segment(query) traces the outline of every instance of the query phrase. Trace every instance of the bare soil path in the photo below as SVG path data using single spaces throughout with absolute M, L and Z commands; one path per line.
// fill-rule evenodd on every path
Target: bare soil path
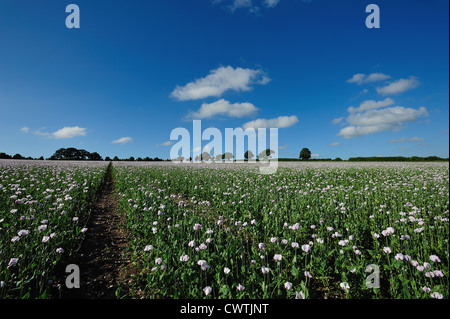
M 112 165 L 110 164 L 107 169 L 105 179 L 103 183 L 100 187 L 100 194 L 98 200 L 94 205 L 87 225 L 88 231 L 80 249 L 77 254 L 78 258 L 74 262 L 80 268 L 80 288 L 63 289 L 61 296 L 63 298 L 98 299 L 117 299 L 116 292 L 121 283 L 126 284 L 130 282 L 130 275 L 133 273 L 132 266 L 127 250 L 128 244 L 128 239 L 124 214 L 120 210 L 114 183 L 112 171 Z

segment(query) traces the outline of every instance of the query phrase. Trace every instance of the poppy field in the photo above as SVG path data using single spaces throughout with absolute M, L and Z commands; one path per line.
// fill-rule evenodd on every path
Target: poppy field
M 143 291 L 151 298 L 249 298 L 256 299 L 287 298 L 448 298 L 449 173 L 447 164 L 430 165 L 386 164 L 290 164 L 282 165 L 274 175 L 263 175 L 252 165 L 200 164 L 178 165 L 115 165 L 114 176 L 122 207 L 126 211 L 129 229 L 133 235 L 132 248 L 135 263 L 141 271 L 135 289 Z M 368 285 L 368 278 L 375 268 L 378 276 Z
M 282 163 L 273 175 L 260 174 L 258 168 L 250 164 L 189 164 L 112 162 L 112 175 L 119 205 L 126 219 L 126 229 L 130 239 L 127 249 L 135 270 L 132 282 L 121 283 L 120 287 L 128 286 L 127 298 L 258 299 L 321 299 L 325 298 L 376 299 L 448 299 L 449 223 L 449 165 L 445 163 Z M 50 298 L 55 285 L 64 285 L 56 273 L 75 260 L 78 248 L 89 230 L 86 226 L 92 203 L 107 171 L 108 162 L 2 161 L 0 165 L 0 298 Z
M 55 271 L 59 265 L 68 264 L 81 243 L 87 229 L 85 225 L 90 212 L 89 205 L 95 198 L 96 191 L 103 179 L 107 164 L 97 162 L 93 163 L 18 161 L 0 161 L 0 298 L 49 298 L 51 290 L 60 284 Z

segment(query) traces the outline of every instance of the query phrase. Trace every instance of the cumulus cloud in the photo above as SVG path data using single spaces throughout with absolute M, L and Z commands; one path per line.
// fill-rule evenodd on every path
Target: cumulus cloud
M 252 0 L 234 0 L 231 9 L 234 10 L 239 9 L 237 8 L 248 7 L 252 7 Z
M 428 117 L 428 113 L 425 107 L 422 107 L 417 110 L 412 108 L 406 108 L 402 106 L 396 106 L 394 107 L 387 108 L 380 110 L 370 110 L 364 113 L 351 114 L 351 115 L 347 117 L 347 122 L 354 125 L 363 126 L 367 126 L 385 124 L 391 124 L 405 122 L 411 122 L 416 121 L 419 117 L 424 115 Z
M 343 136 L 345 139 L 388 130 L 397 130 L 402 128 L 402 122 L 414 122 L 423 116 L 429 116 L 426 107 L 420 107 L 419 109 L 407 108 L 400 106 L 395 106 L 382 109 L 368 110 L 364 112 L 351 113 L 345 120 L 351 125 L 341 129 L 338 135 Z
M 317 153 L 313 153 L 312 152 L 311 157 L 315 158 L 319 158 L 321 156 Z
M 256 114 L 259 110 L 251 103 L 230 103 L 229 101 L 222 99 L 212 103 L 203 103 L 201 107 L 198 111 L 190 113 L 187 118 L 203 119 L 210 118 L 218 115 L 222 115 L 230 117 L 241 118 L 246 116 L 250 116 Z
M 23 127 L 19 129 L 21 130 L 20 131 L 24 133 L 28 133 L 29 131 L 29 127 Z
M 342 129 L 341 128 L 340 132 L 337 134 L 346 138 L 351 138 L 365 135 L 373 133 L 380 132 L 391 129 L 396 128 L 391 125 L 385 125 L 379 124 L 381 125 L 367 126 L 349 126 Z
M 368 76 L 367 77 L 364 82 L 366 83 L 377 82 L 389 79 L 390 78 L 391 78 L 390 76 L 382 73 L 373 73 Z
M 343 117 L 339 117 L 341 118 L 336 118 L 332 120 L 333 125 L 334 124 L 336 124 L 340 123 L 343 119 Z
M 413 142 L 424 141 L 424 138 L 414 137 L 410 138 L 404 138 L 396 139 L 392 139 L 388 142 L 393 143 L 398 143 Z
M 191 150 L 191 152 L 196 153 L 201 152 L 201 146 L 199 146 Z
M 361 73 L 356 73 L 358 74 L 354 74 L 352 78 L 349 79 L 345 82 L 350 83 L 355 83 L 359 85 L 367 83 L 370 83 L 382 81 L 391 78 L 390 76 L 382 73 L 373 73 L 369 75 L 368 75 Z
M 54 132 L 48 135 L 53 138 L 58 139 L 64 139 L 73 138 L 79 136 L 86 136 L 87 134 L 87 129 L 76 126 L 74 127 L 65 127 Z M 47 133 L 43 133 L 40 135 L 47 135 L 49 134 Z
M 172 91 L 171 96 L 181 101 L 202 99 L 210 97 L 220 97 L 225 92 L 230 90 L 239 92 L 252 90 L 252 84 L 258 84 L 263 85 L 267 84 L 270 80 L 262 70 L 236 67 L 227 66 L 211 70 L 209 74 L 205 77 L 198 79 L 183 86 L 178 86 Z
M 36 135 L 47 137 L 50 137 L 51 135 L 51 134 L 47 132 L 43 132 L 41 131 L 45 129 L 45 127 L 42 128 L 34 131 L 33 130 L 33 134 Z
M 259 14 L 263 8 L 271 9 L 277 6 L 280 0 L 211 0 L 213 5 L 219 4 L 223 4 L 225 8 L 229 10 L 230 12 L 234 12 L 238 9 L 247 9 L 250 13 Z M 301 0 L 304 2 L 310 2 L 310 0 Z
M 348 108 L 348 112 L 351 113 L 360 112 L 373 109 L 376 109 L 388 106 L 394 104 L 394 100 L 390 98 L 386 98 L 385 100 L 381 101 L 368 100 L 361 103 L 359 107 L 357 108 L 351 106 Z
M 161 144 L 158 144 L 159 147 L 159 145 L 164 146 L 170 146 L 176 142 L 173 141 L 167 141 Z
M 289 127 L 297 123 L 299 121 L 298 120 L 297 116 L 293 115 L 294 116 L 281 116 L 277 118 L 271 119 L 259 119 L 245 123 L 242 127 L 244 129 L 250 128 L 254 128 L 255 130 L 259 128 L 284 128 Z
M 377 92 L 382 95 L 390 95 L 402 93 L 415 88 L 419 86 L 420 82 L 418 81 L 416 77 L 410 77 L 407 79 L 400 79 L 391 83 L 386 86 L 376 88 Z
M 271 8 L 275 7 L 279 2 L 281 0 L 264 0 L 264 3 L 266 7 Z
M 341 144 L 339 142 L 335 142 L 330 144 L 328 145 L 330 146 L 334 146 L 332 147 L 338 146 Z
M 133 141 L 134 140 L 130 137 L 122 137 L 118 139 L 111 142 L 111 143 L 116 144 L 125 144 Z

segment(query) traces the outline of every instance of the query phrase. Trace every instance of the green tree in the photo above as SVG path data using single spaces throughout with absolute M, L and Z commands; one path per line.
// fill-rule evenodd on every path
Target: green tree
M 231 152 L 227 152 L 222 155 L 222 159 L 229 160 L 230 160 L 234 158 L 234 156 Z
M 300 159 L 303 160 L 309 160 L 311 157 L 311 151 L 307 148 L 303 148 L 300 153 L 299 156 Z
M 88 155 L 88 159 L 94 161 L 101 161 L 104 159 L 96 152 L 92 152 L 94 153 L 89 153 Z
M 246 160 L 250 160 L 255 157 L 254 156 L 254 155 L 252 151 L 251 150 L 247 150 L 244 155 L 244 156 Z
M 270 149 L 267 149 L 263 151 L 258 154 L 258 160 L 267 160 L 267 159 L 272 157 L 270 156 L 276 152 Z
M 212 159 L 211 155 L 207 152 L 203 152 L 201 155 L 201 159 L 205 161 L 210 161 Z
M 56 151 L 55 152 L 49 159 L 54 160 L 86 160 L 101 161 L 102 157 L 96 152 L 91 153 L 83 149 L 79 150 L 75 148 L 71 147 L 73 148 L 61 148 Z

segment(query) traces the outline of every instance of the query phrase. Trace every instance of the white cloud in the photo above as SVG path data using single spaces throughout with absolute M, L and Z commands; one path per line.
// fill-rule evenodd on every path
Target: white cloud
M 334 119 L 332 121 L 333 124 L 337 124 L 341 122 L 343 119 L 343 117 L 338 118 Z
M 120 138 L 111 142 L 111 143 L 116 144 L 125 144 L 133 141 L 134 140 L 130 137 L 123 137 L 121 138 Z
M 281 0 L 264 0 L 264 5 L 265 3 L 266 7 L 271 8 L 275 7 L 279 2 Z
M 45 127 L 42 128 L 37 130 L 32 133 L 35 135 L 43 136 L 48 137 L 52 136 L 51 135 L 51 134 L 47 132 L 43 132 L 41 131 L 45 129 Z
M 170 146 L 176 142 L 173 141 L 167 141 L 161 144 L 158 144 L 159 147 L 159 145 L 164 146 Z
M 424 139 L 422 138 L 414 137 L 412 138 L 404 138 L 396 139 L 392 139 L 388 142 L 392 143 L 396 143 L 413 142 L 424 141 Z
M 313 153 L 312 155 L 311 153 L 311 157 L 315 158 L 319 158 L 321 156 L 317 153 Z
M 348 112 L 351 113 L 360 112 L 368 110 L 380 108 L 388 106 L 394 104 L 394 100 L 390 98 L 386 98 L 385 100 L 381 101 L 368 100 L 361 103 L 359 107 L 355 108 L 351 106 L 348 108 Z
M 335 143 L 331 143 L 330 146 L 338 146 L 341 144 L 338 142 L 333 142 Z
M 394 128 L 390 125 L 375 125 L 373 126 L 349 126 L 342 129 L 340 131 L 337 135 L 342 136 L 345 138 L 351 138 L 365 135 L 373 133 L 380 132 Z
M 372 73 L 366 78 L 364 82 L 367 83 L 376 82 L 386 80 L 392 77 L 388 76 L 390 75 L 386 75 L 382 73 Z
M 422 107 L 418 110 L 411 108 L 406 108 L 402 106 L 394 106 L 396 107 L 391 107 L 380 110 L 369 110 L 364 113 L 360 113 L 352 114 L 347 117 L 347 122 L 353 125 L 364 126 L 378 125 L 389 124 L 394 124 L 402 122 L 412 122 L 417 120 L 417 118 L 423 115 L 428 117 L 428 113 L 425 107 Z
M 349 79 L 345 82 L 349 83 L 353 83 L 362 84 L 366 76 L 365 74 L 357 73 L 359 74 L 354 74 L 352 78 Z
M 262 8 L 266 8 L 271 9 L 277 6 L 280 0 L 211 0 L 212 4 L 215 5 L 221 3 L 226 5 L 224 7 L 230 10 L 230 12 L 234 12 L 238 9 L 242 8 L 247 9 L 250 13 L 259 14 Z M 304 2 L 309 2 L 312 0 L 301 0 Z
M 248 7 L 252 7 L 252 0 L 234 0 L 231 9 L 233 11 L 237 9 L 237 8 Z
M 271 119 L 259 119 L 245 123 L 242 127 L 243 129 L 252 128 L 256 129 L 261 128 L 284 128 L 289 127 L 297 123 L 299 121 L 298 120 L 297 116 L 293 115 L 294 116 L 281 116 L 277 118 Z
M 400 79 L 391 83 L 387 86 L 381 87 L 376 88 L 377 92 L 382 95 L 389 95 L 402 93 L 415 88 L 419 86 L 420 82 L 418 81 L 416 77 L 410 77 L 407 79 Z
M 281 146 L 278 147 L 279 150 L 283 150 L 287 148 L 288 146 L 288 144 Z
M 358 73 L 354 74 L 352 78 L 349 79 L 345 82 L 350 83 L 355 83 L 359 85 L 366 83 L 371 83 L 386 80 L 392 77 L 389 77 L 391 76 L 381 73 L 373 73 L 367 76 L 366 74 Z
M 23 127 L 19 130 L 24 133 L 28 133 L 29 131 L 29 127 Z
M 263 85 L 267 84 L 270 80 L 262 70 L 245 69 L 239 67 L 235 68 L 228 66 L 226 67 L 220 67 L 210 72 L 206 77 L 198 79 L 183 86 L 176 86 L 176 87 L 171 94 L 172 97 L 182 101 L 202 99 L 210 97 L 220 97 L 225 92 L 229 90 L 236 91 L 248 91 L 252 89 L 251 85 L 255 84 L 259 84 Z
M 351 125 L 341 129 L 338 135 L 343 136 L 345 139 L 388 130 L 397 130 L 402 128 L 402 122 L 414 122 L 423 116 L 428 116 L 428 113 L 425 107 L 421 107 L 417 110 L 412 108 L 406 108 L 402 106 L 396 106 L 378 110 L 370 110 L 360 113 L 352 113 L 345 119 Z
M 86 128 L 81 128 L 77 126 L 73 127 L 65 127 L 56 131 L 55 132 L 50 134 L 50 136 L 56 139 L 64 139 L 73 138 L 79 136 L 85 136 L 87 135 Z M 47 133 L 43 133 L 44 135 Z
M 211 146 L 210 145 L 206 145 L 205 147 L 204 145 L 203 152 L 205 152 L 209 153 L 211 150 Z
M 213 117 L 217 115 L 224 115 L 230 117 L 241 118 L 245 116 L 250 116 L 256 114 L 259 110 L 251 103 L 233 103 L 233 104 L 226 100 L 222 99 L 212 103 L 203 103 L 201 107 L 198 111 L 190 113 L 187 118 L 205 119 Z

